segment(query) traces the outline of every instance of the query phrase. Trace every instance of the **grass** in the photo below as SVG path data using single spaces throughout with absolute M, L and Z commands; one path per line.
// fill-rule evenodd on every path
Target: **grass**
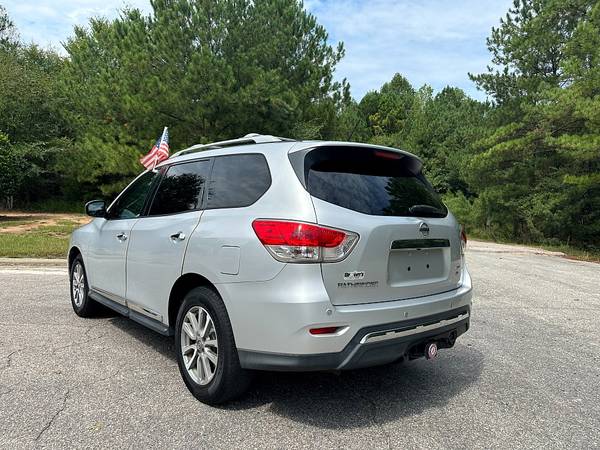
M 542 249 L 552 251 L 562 252 L 569 258 L 573 259 L 600 263 L 600 250 L 590 250 L 582 249 L 575 247 L 567 245 L 554 245 L 536 244 L 532 244 L 531 247 L 541 248 Z
M 10 234 L 0 234 L 0 257 L 15 257 L 62 258 L 66 257 L 69 240 L 68 236 L 61 237 L 57 236 L 47 236 L 42 234 L 32 233 L 22 235 Z
M 0 229 L 10 227 L 23 225 L 27 225 L 32 223 L 32 219 L 26 220 L 8 220 L 0 219 Z
M 2 228 L 7 226 L 28 225 L 36 222 L 35 218 L 30 220 L 18 220 L 0 221 L 0 257 L 26 257 L 49 258 L 62 258 L 66 257 L 70 236 L 73 230 L 80 226 L 79 222 L 68 220 L 59 220 L 55 225 L 45 225 L 32 229 L 26 230 L 16 233 L 3 233 Z

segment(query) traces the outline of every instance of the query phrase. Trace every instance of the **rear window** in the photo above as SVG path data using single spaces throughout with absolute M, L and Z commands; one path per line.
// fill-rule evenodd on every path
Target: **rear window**
M 242 154 L 225 156 L 215 158 L 211 178 L 208 189 L 207 204 L 207 209 L 245 207 L 254 203 L 267 191 L 271 184 L 271 178 L 266 159 L 262 154 Z
M 305 158 L 305 175 L 306 187 L 310 194 L 317 198 L 342 207 L 369 215 L 392 216 L 443 217 L 447 216 L 447 209 L 432 187 L 420 172 L 420 166 L 415 159 L 398 153 L 358 147 L 335 147 L 324 149 L 320 148 L 309 152 Z

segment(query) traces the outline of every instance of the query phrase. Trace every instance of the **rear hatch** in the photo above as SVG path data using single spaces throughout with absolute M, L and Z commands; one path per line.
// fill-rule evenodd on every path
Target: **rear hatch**
M 460 250 L 460 227 L 421 173 L 422 161 L 410 154 L 381 147 L 344 145 L 340 146 L 323 146 L 305 149 L 290 154 L 290 160 L 299 178 L 312 197 L 318 224 L 355 232 L 360 236 L 358 243 L 346 259 L 340 262 L 321 264 L 324 283 L 333 305 L 342 305 L 389 301 L 419 297 L 450 291 L 459 287 L 462 261 Z

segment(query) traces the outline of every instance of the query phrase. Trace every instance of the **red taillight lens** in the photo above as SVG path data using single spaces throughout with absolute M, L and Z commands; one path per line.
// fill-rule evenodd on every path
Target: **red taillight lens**
M 314 335 L 318 335 L 331 334 L 336 333 L 339 328 L 340 327 L 324 327 L 320 328 L 314 328 L 309 330 L 310 334 Z
M 278 220 L 258 220 L 253 221 L 252 226 L 259 240 L 276 259 L 283 262 L 329 262 L 338 261 L 346 257 L 358 239 L 358 234 L 302 222 Z
M 265 245 L 281 245 L 302 246 L 325 247 L 337 247 L 344 239 L 346 234 L 340 231 L 309 224 L 298 222 L 257 220 L 253 222 L 253 228 L 259 239 Z

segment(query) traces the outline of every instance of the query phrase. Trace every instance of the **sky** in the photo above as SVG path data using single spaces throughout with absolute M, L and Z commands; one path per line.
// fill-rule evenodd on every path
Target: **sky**
M 416 88 L 428 83 L 437 93 L 447 85 L 459 87 L 475 98 L 485 99 L 485 93 L 478 91 L 468 77 L 468 73 L 482 73 L 491 60 L 485 39 L 511 5 L 513 0 L 305 0 L 305 6 L 327 30 L 331 44 L 343 41 L 346 51 L 346 57 L 338 64 L 335 75 L 338 80 L 345 78 L 350 82 L 353 97 L 360 99 L 368 91 L 378 89 L 396 73 L 402 73 Z M 44 47 L 52 47 L 64 53 L 61 43 L 71 34 L 74 25 L 85 25 L 92 16 L 101 16 L 113 19 L 124 6 L 137 7 L 150 14 L 151 8 L 148 0 L 0 0 L 14 22 L 23 41 L 36 43 Z

